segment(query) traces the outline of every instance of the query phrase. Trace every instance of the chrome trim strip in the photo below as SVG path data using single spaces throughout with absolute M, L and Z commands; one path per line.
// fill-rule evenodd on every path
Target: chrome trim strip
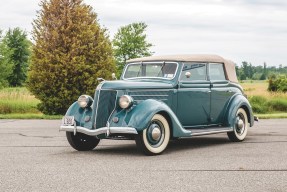
M 131 95 L 129 96 L 137 97 L 137 96 L 141 97 L 146 96 L 150 97 L 154 96 L 159 97 L 166 97 L 170 95 Z
M 226 129 L 213 131 L 209 131 L 197 132 L 193 132 L 192 131 L 191 136 L 195 136 L 206 135 L 220 133 L 232 132 L 233 130 L 231 127 L 230 129 Z
M 167 101 L 169 99 L 155 99 L 158 100 L 163 101 Z M 147 99 L 141 100 L 134 99 L 136 100 L 133 100 L 138 102 L 139 101 L 145 101 Z
M 112 115 L 116 109 L 117 101 L 118 91 L 116 91 L 115 101 L 114 105 L 114 109 L 113 110 L 109 116 L 107 123 L 109 123 L 110 119 Z
M 144 89 L 136 88 L 132 90 L 130 90 L 128 91 L 129 95 L 131 93 L 137 92 L 141 92 L 154 91 L 154 92 L 156 91 L 163 92 L 165 91 L 169 91 L 175 88 L 173 87 L 167 88 L 163 88 L 163 89 L 158 87 L 156 88 L 152 88 Z
M 126 78 L 122 79 L 125 80 L 129 80 L 144 79 L 163 79 L 168 80 L 172 80 L 175 78 L 170 79 L 172 78 L 157 77 L 151 77 L 147 76 L 145 77 L 140 77 Z
M 80 132 L 84 134 L 92 136 L 96 136 L 101 134 L 105 134 L 109 132 L 111 134 L 138 134 L 137 130 L 135 128 L 129 127 L 104 127 L 92 130 L 85 128 L 86 127 L 77 126 L 76 129 L 77 132 Z M 59 130 L 62 131 L 70 132 L 74 132 L 75 128 L 74 126 L 65 126 L 61 125 Z
M 98 94 L 97 103 L 97 107 L 95 111 L 95 119 L 94 126 L 96 124 L 98 111 L 99 105 L 99 96 L 100 98 L 101 89 L 97 90 L 99 91 Z M 96 127 L 95 126 L 95 128 L 96 128 Z

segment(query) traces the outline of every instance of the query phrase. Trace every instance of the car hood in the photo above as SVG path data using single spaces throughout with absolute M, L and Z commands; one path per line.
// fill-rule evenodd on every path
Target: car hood
M 102 83 L 101 89 L 113 89 L 117 90 L 122 89 L 169 89 L 174 87 L 172 83 L 173 82 L 169 82 L 147 81 L 136 81 L 122 80 L 119 80 L 115 81 L 106 81 L 102 82 Z

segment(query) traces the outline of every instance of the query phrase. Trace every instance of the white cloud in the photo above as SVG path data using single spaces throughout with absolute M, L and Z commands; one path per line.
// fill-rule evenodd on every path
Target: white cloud
M 19 27 L 29 32 L 32 28 L 31 24 L 34 18 L 35 18 L 36 10 L 39 9 L 38 4 L 41 1 L 39 0 L 34 1 L 36 0 L 31 1 L 31 0 L 27 1 L 15 0 L 6 0 L 6 2 L 2 2 L 0 8 L 0 29 L 5 29 Z
M 233 60 L 239 63 L 244 60 L 251 62 L 255 65 L 259 65 L 266 61 L 270 65 L 287 65 L 287 0 L 281 0 L 203 0 L 199 1 L 193 0 L 156 0 L 85 0 L 84 2 L 91 5 L 94 9 L 98 16 L 100 24 L 109 29 L 111 36 L 116 32 L 119 27 L 134 22 L 142 21 L 148 24 L 147 32 L 149 41 L 155 45 L 153 48 L 156 54 L 199 53 L 216 53 Z M 10 27 L 20 27 L 29 31 L 32 29 L 31 23 L 35 16 L 39 1 L 10 0 L 0 6 L 0 29 L 6 29 Z

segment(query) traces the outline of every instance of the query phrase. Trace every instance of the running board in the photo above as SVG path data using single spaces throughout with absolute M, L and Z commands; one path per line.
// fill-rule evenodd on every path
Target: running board
M 223 128 L 225 127 L 212 127 L 214 128 L 210 128 L 194 129 L 189 129 L 191 132 L 191 136 L 197 136 L 206 135 L 220 133 L 232 132 L 233 130 L 233 128 L 229 127 Z

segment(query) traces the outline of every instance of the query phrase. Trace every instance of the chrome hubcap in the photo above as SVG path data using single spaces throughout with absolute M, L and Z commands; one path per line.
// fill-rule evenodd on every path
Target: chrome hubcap
M 236 125 L 236 132 L 240 135 L 242 135 L 244 133 L 245 129 L 245 124 L 244 117 L 241 116 L 243 116 L 242 114 L 238 114 Z
M 242 129 L 244 125 L 244 123 L 242 119 L 240 119 L 237 124 L 237 127 L 240 129 Z
M 152 134 L 152 139 L 157 140 L 160 138 L 161 134 L 161 130 L 157 127 L 155 127 L 152 131 L 151 136 Z
M 151 146 L 156 147 L 160 146 L 162 143 L 164 139 L 165 132 L 164 131 L 162 123 L 158 121 L 153 121 L 147 129 L 147 139 Z

